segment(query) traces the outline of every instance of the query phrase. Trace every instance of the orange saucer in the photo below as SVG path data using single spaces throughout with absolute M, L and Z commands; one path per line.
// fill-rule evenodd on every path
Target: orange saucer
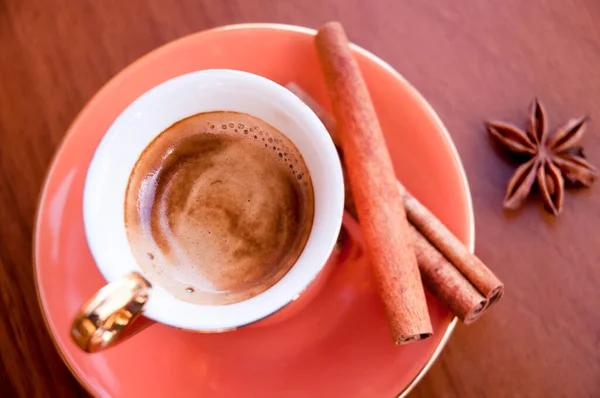
M 85 240 L 82 217 L 82 195 L 85 173 L 98 142 L 119 113 L 144 91 L 168 79 L 191 71 L 213 68 L 239 69 L 261 75 L 282 84 L 294 81 L 328 109 L 326 93 L 313 44 L 314 31 L 298 27 L 269 24 L 249 24 L 224 27 L 194 34 L 166 45 L 143 57 L 113 78 L 86 106 L 71 126 L 50 168 L 39 205 L 35 231 L 34 257 L 38 294 L 48 328 L 66 364 L 85 387 L 95 396 L 197 397 L 391 397 L 408 393 L 436 358 L 454 327 L 455 319 L 440 302 L 428 295 L 428 303 L 435 336 L 422 342 L 399 347 L 392 343 L 360 240 L 360 231 L 355 223 L 345 221 L 358 242 L 344 248 L 322 288 L 310 303 L 293 316 L 220 334 L 196 334 L 157 324 L 122 344 L 103 353 L 89 355 L 82 352 L 71 342 L 69 335 L 71 321 L 79 306 L 105 283 L 94 263 Z M 456 151 L 446 130 L 432 109 L 408 83 L 388 65 L 363 49 L 353 47 L 369 88 L 400 180 L 466 244 L 473 246 L 473 216 L 466 179 Z

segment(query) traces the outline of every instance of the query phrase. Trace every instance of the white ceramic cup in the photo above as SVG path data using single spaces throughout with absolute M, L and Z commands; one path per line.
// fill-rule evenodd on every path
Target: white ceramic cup
M 155 321 L 180 328 L 198 331 L 217 331 L 236 328 L 262 319 L 279 310 L 300 295 L 317 276 L 331 254 L 340 230 L 343 210 L 344 192 L 341 164 L 332 140 L 322 123 L 309 107 L 287 89 L 265 78 L 245 72 L 230 70 L 205 70 L 176 77 L 147 91 L 124 110 L 110 127 L 97 148 L 88 170 L 84 188 L 83 207 L 85 231 L 88 243 L 98 268 L 106 280 L 113 283 L 100 291 L 90 302 L 85 304 L 75 321 L 72 333 L 74 340 L 87 351 L 96 351 L 112 344 L 138 312 Z M 306 246 L 297 261 L 286 275 L 268 290 L 244 301 L 227 305 L 199 305 L 177 299 L 141 270 L 134 257 L 128 241 L 124 219 L 124 206 L 127 184 L 134 165 L 142 152 L 155 137 L 174 123 L 195 114 L 210 111 L 233 111 L 248 114 L 267 122 L 289 138 L 302 154 L 312 180 L 314 192 L 314 221 Z M 101 343 L 87 349 L 78 341 L 83 337 L 90 337 L 90 330 Z M 88 322 L 93 311 L 101 321 L 89 330 L 82 322 Z M 113 320 L 124 314 L 125 320 L 115 325 Z M 106 307 L 106 300 L 113 301 L 112 307 Z M 142 276 L 131 279 L 128 275 Z M 99 312 L 98 305 L 105 305 Z

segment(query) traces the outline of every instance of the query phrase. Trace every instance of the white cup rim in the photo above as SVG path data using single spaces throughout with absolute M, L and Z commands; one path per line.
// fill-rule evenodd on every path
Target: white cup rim
M 107 131 L 97 148 L 87 171 L 83 196 L 84 227 L 87 241 L 98 268 L 106 280 L 111 282 L 131 272 L 138 272 L 154 284 L 143 314 L 156 321 L 184 329 L 204 331 L 231 329 L 255 322 L 279 310 L 300 295 L 317 276 L 332 252 L 342 222 L 344 191 L 341 164 L 334 145 L 324 126 L 312 110 L 286 88 L 266 78 L 246 72 L 223 69 L 211 69 L 181 75 L 164 82 L 145 92 L 120 114 Z M 255 116 L 276 127 L 296 144 L 302 154 L 311 175 L 315 192 L 315 220 L 305 248 L 297 262 L 281 280 L 264 292 L 247 300 L 229 305 L 199 305 L 179 300 L 153 281 L 141 270 L 129 248 L 124 222 L 124 200 L 127 180 L 135 162 L 148 143 L 171 124 L 193 114 L 212 110 L 237 111 Z

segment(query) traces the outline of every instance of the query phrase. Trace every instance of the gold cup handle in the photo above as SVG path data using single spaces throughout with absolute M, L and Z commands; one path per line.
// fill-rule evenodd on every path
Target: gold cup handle
M 83 305 L 73 321 L 71 332 L 71 337 L 80 348 L 89 353 L 97 352 L 121 342 L 149 326 L 149 322 L 136 322 L 142 313 L 150 292 L 151 284 L 138 273 L 133 272 L 101 288 L 88 302 Z

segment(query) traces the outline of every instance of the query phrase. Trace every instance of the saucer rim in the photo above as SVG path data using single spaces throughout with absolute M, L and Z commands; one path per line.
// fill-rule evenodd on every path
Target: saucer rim
M 40 205 L 47 195 L 48 180 L 55 166 L 65 147 L 65 143 L 73 136 L 72 128 L 96 100 L 113 84 L 116 77 L 165 48 L 193 38 L 197 36 L 223 31 L 255 29 L 268 29 L 276 31 L 290 31 L 314 36 L 318 31 L 314 29 L 290 24 L 270 23 L 239 23 L 220 26 L 203 30 L 186 35 L 157 47 L 133 61 L 113 76 L 88 100 L 69 125 L 54 154 L 46 171 L 36 205 L 32 245 L 32 261 L 34 281 L 36 296 L 45 326 L 55 348 L 68 370 L 78 382 L 90 395 L 95 396 L 95 392 L 84 382 L 64 355 L 57 342 L 49 322 L 44 304 L 41 296 L 36 253 L 39 224 Z M 469 252 L 473 253 L 475 245 L 475 236 L 474 213 L 471 194 L 465 170 L 451 135 L 432 106 L 413 85 L 388 63 L 369 51 L 351 42 L 351 49 L 367 58 L 389 73 L 403 84 L 414 98 L 427 112 L 437 127 L 444 142 L 450 151 L 457 167 L 466 203 L 467 227 L 468 240 L 467 245 Z M 396 394 L 396 398 L 405 398 L 423 378 L 438 358 L 453 332 L 458 322 L 458 318 L 454 314 L 438 345 L 425 364 L 414 378 L 405 386 L 403 390 Z

